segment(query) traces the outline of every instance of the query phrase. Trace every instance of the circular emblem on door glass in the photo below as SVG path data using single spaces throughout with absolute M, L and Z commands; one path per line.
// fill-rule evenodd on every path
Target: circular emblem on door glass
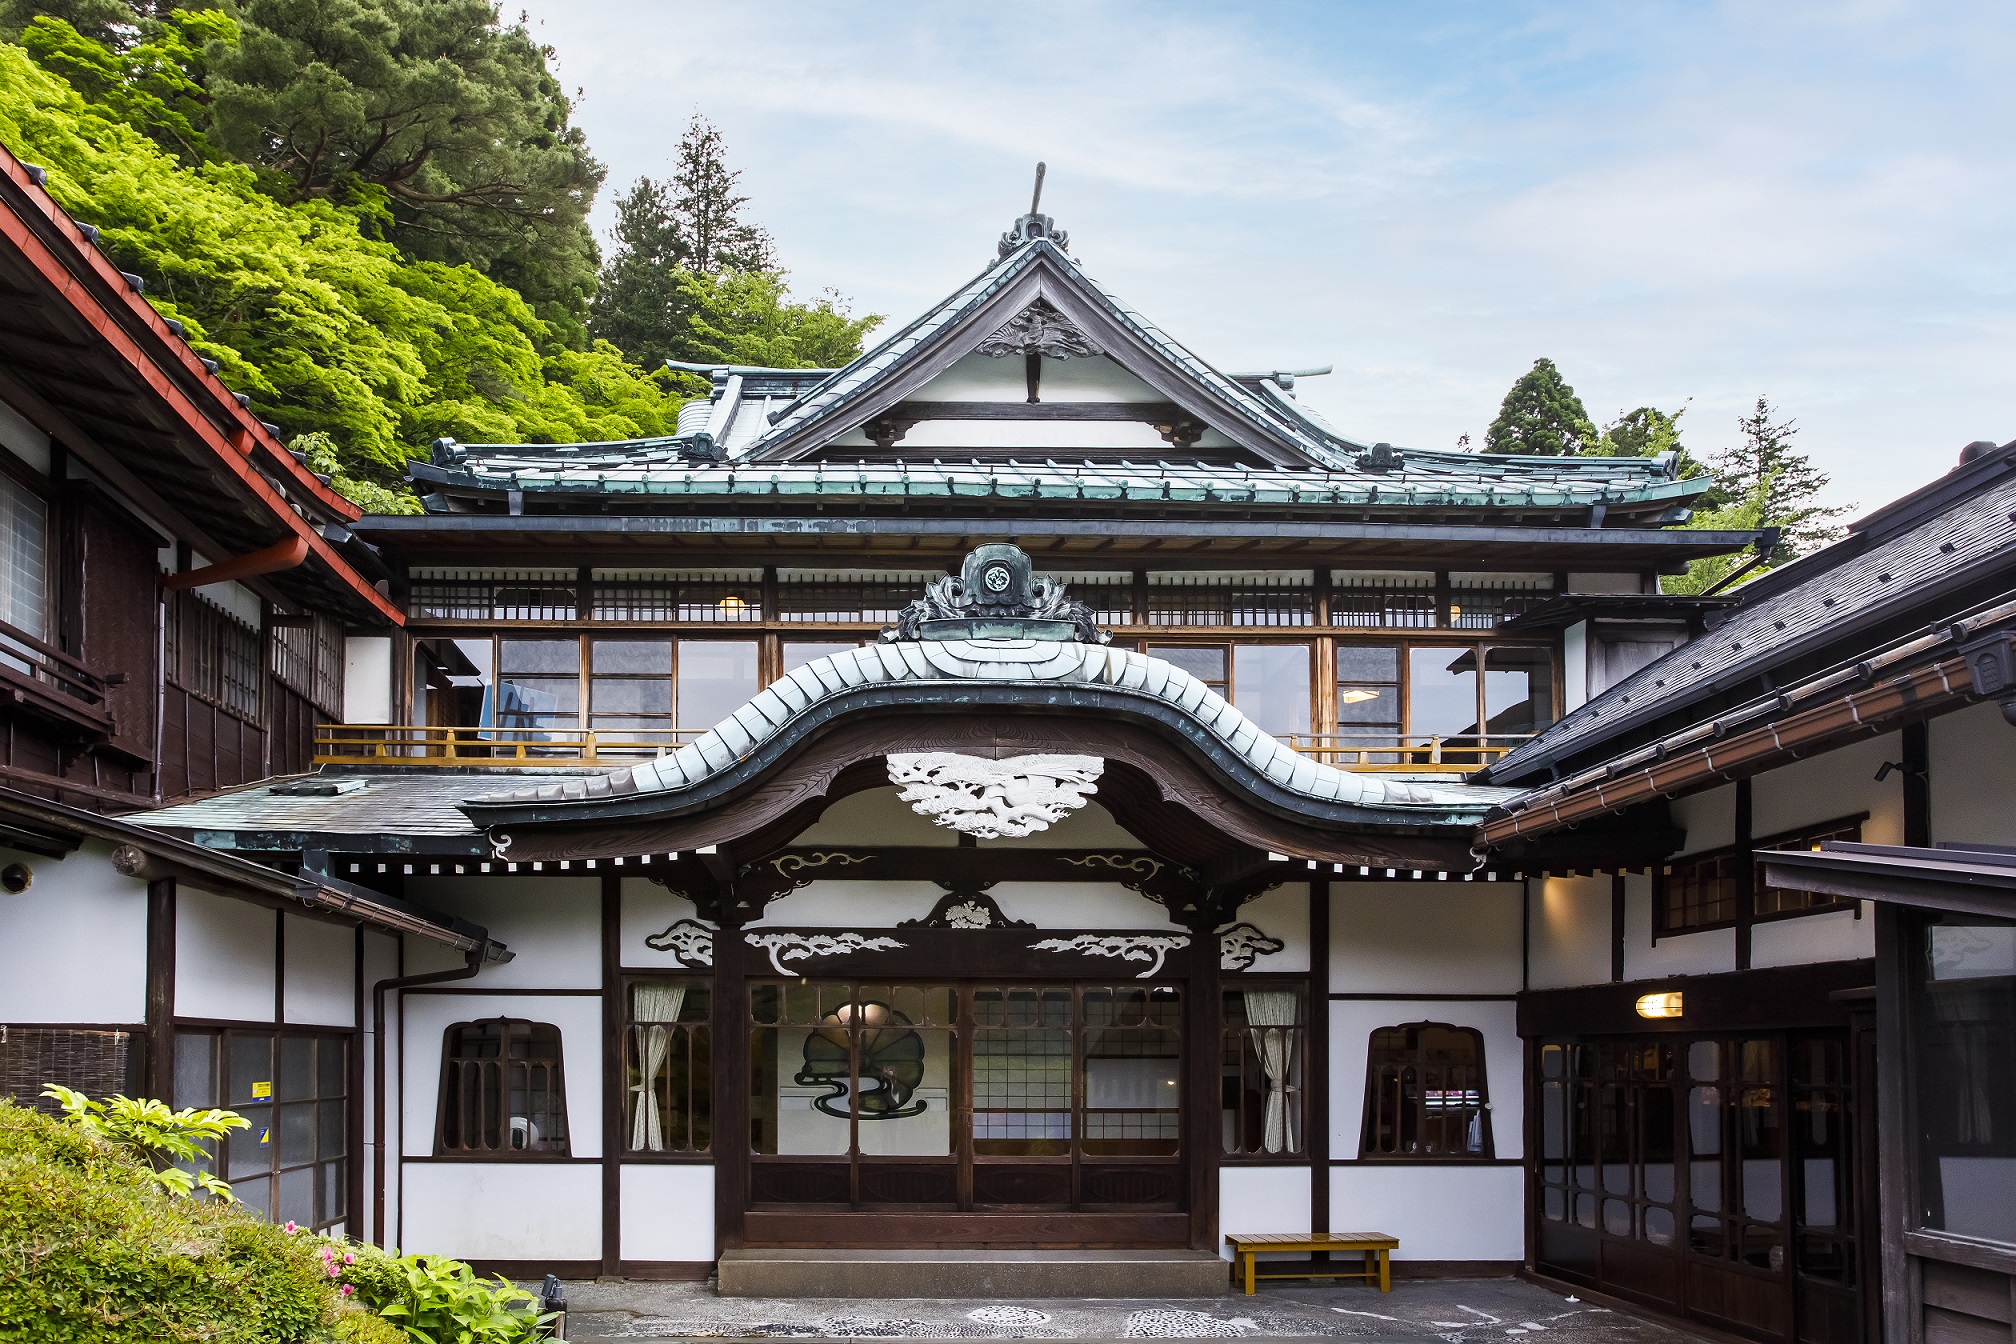
M 1000 593 L 1007 589 L 1011 580 L 1010 570 L 1004 565 L 990 565 L 983 572 L 983 583 L 989 592 Z

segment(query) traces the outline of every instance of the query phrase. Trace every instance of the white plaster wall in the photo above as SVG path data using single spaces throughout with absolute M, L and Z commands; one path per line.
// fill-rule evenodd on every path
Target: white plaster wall
M 276 911 L 181 885 L 177 892 L 175 1012 L 179 1017 L 272 1022 L 275 1008 Z
M 1734 818 L 1735 786 L 1730 784 L 1672 800 L 1671 813 L 1674 824 L 1687 832 L 1682 853 L 1694 853 L 1723 847 L 1734 843 Z
M 714 1215 L 714 1167 L 707 1164 L 623 1164 L 621 1170 L 620 1250 L 624 1261 L 706 1262 L 716 1259 Z
M 2016 809 L 2008 801 L 2016 795 L 2016 730 L 2003 720 L 1995 703 L 1982 703 L 1929 720 L 1928 730 L 1931 839 L 1935 844 L 1962 842 L 2016 845 Z
M 1311 1169 L 1307 1166 L 1224 1166 L 1220 1168 L 1219 1251 L 1221 1259 L 1231 1260 L 1232 1254 L 1223 1239 L 1228 1235 L 1264 1233 L 1307 1233 L 1311 1225 Z
M 625 877 L 620 884 L 619 963 L 627 967 L 646 967 L 681 968 L 682 964 L 674 951 L 649 948 L 646 940 L 682 920 L 698 920 L 698 912 L 694 903 L 645 878 Z
M 255 629 L 261 628 L 263 620 L 263 604 L 259 596 L 235 581 L 198 586 L 194 589 L 195 593 Z
M 1394 1261 L 1522 1261 L 1524 1257 L 1524 1171 L 1519 1166 L 1422 1166 L 1353 1164 L 1333 1167 L 1331 1175 L 1331 1224 L 1338 1230 L 1379 1231 L 1398 1237 L 1401 1245 L 1391 1254 Z
M 20 894 L 0 893 L 0 1021 L 138 1024 L 145 1019 L 147 883 L 120 875 L 109 863 L 111 846 L 95 839 L 61 860 L 0 848 L 0 866 L 22 862 L 33 872 L 30 887 Z
M 1521 886 L 1515 883 L 1421 881 L 1405 883 L 1332 883 L 1332 991 L 1342 993 L 1515 993 L 1521 989 Z
M 1649 875 L 1627 875 L 1625 938 L 1625 976 L 1627 980 L 1730 971 L 1735 969 L 1735 930 L 1727 928 L 1662 936 L 1655 945 L 1652 940 L 1652 880 Z
M 376 1241 L 381 1230 L 371 1223 L 373 1199 L 369 1187 L 380 1137 L 372 1131 L 376 1110 L 375 1048 L 376 1042 L 372 989 L 379 981 L 398 976 L 399 939 L 367 929 L 364 936 L 363 970 L 366 995 L 362 1038 L 364 1134 L 360 1137 L 366 1182 L 365 1207 L 355 1214 L 360 1236 Z M 394 1028 L 386 1033 L 386 1075 L 389 1082 L 390 1101 L 386 1116 L 390 1151 L 397 1153 L 399 1072 L 396 1002 L 387 1002 L 388 1019 Z M 386 1203 L 388 1228 L 396 1223 L 400 1163 L 392 1160 L 386 1164 Z
M 602 1150 L 602 1051 L 601 1002 L 599 994 L 534 995 L 429 993 L 423 989 L 405 991 L 405 1058 L 401 1072 L 402 1153 L 407 1157 L 430 1156 L 433 1150 L 443 1045 L 447 1028 L 453 1023 L 505 1016 L 552 1024 L 560 1030 L 571 1158 L 598 1158 Z M 537 1159 L 501 1166 L 539 1166 Z
M 846 845 L 957 846 L 958 834 L 916 813 L 899 796 L 895 786 L 852 794 L 829 807 L 819 820 L 792 840 L 795 845 Z
M 1579 621 L 1565 628 L 1563 632 L 1563 700 L 1564 712 L 1571 712 L 1581 707 L 1588 700 L 1589 664 L 1588 621 Z
M 761 918 L 749 927 L 830 928 L 888 928 L 901 921 L 922 918 L 947 892 L 935 883 L 820 880 L 802 887 L 769 904 Z M 1165 906 L 1116 883 L 1003 882 L 987 891 L 1008 918 L 1028 921 L 1043 929 L 1176 929 Z
M 1899 734 L 1889 734 L 1841 747 L 1758 775 L 1752 781 L 1752 835 L 1757 839 L 1862 812 L 1870 813 L 1861 833 L 1866 844 L 1903 844 L 1902 775 L 1895 771 L 1880 785 L 1873 778 L 1885 761 L 1902 761 L 1902 746 Z M 2016 731 L 2012 731 L 2010 746 L 2016 749 Z
M 1290 883 L 1261 895 L 1243 905 L 1233 918 L 1232 923 L 1251 923 L 1271 938 L 1280 940 L 1284 945 L 1281 951 L 1257 956 L 1249 972 L 1307 972 L 1312 964 L 1309 937 L 1309 893 L 1307 883 Z
M 1611 877 L 1606 876 L 1532 879 L 1529 987 L 1537 990 L 1608 982 L 1611 970 Z
M 392 719 L 392 641 L 390 637 L 372 636 L 351 636 L 345 643 L 344 720 L 353 724 L 390 723 Z
M 484 1163 L 405 1163 L 403 1173 L 407 1196 L 402 1229 L 403 1251 L 471 1259 L 537 1260 L 552 1259 L 585 1260 L 600 1257 L 601 1170 L 598 1165 L 578 1163 Z
M 1097 802 L 1089 802 L 1081 809 L 1052 824 L 1048 829 L 1023 837 L 1008 837 L 979 841 L 979 848 L 1141 849 L 1142 841 L 1123 826 Z
M 487 928 L 492 938 L 504 943 L 516 954 L 512 962 L 484 967 L 475 984 L 483 988 L 599 989 L 601 983 L 600 880 L 596 875 L 580 876 L 515 876 L 413 877 L 406 882 L 407 897 L 417 903 L 462 917 Z M 449 951 L 448 964 L 461 960 L 459 955 Z
M 1046 399 L 1079 402 L 1129 402 L 1162 400 L 1161 395 L 1107 356 L 1058 361 L 1046 359 L 1042 370 L 1042 392 Z M 915 400 L 981 400 L 1020 403 L 1027 399 L 1025 373 L 1020 360 L 991 358 L 975 352 L 963 356 L 910 396 Z
M 1333 1000 L 1330 1005 L 1332 1038 L 1331 1101 L 1332 1157 L 1353 1160 L 1359 1155 L 1371 1032 L 1379 1028 L 1427 1021 L 1477 1029 L 1483 1037 L 1494 1154 L 1497 1159 L 1516 1159 L 1523 1155 L 1523 1050 L 1517 1031 L 1515 1002 L 1508 1000 Z M 1333 1206 L 1332 1227 L 1343 1228 L 1354 1221 L 1344 1210 Z
M 1807 964 L 1829 961 L 1874 957 L 1874 923 L 1872 903 L 1862 902 L 1861 919 L 1848 910 L 1756 923 L 1752 929 L 1752 966 L 1758 968 Z
M 286 1023 L 350 1028 L 356 1025 L 356 932 L 355 928 L 287 913 L 284 917 L 283 953 L 285 970 L 282 987 Z

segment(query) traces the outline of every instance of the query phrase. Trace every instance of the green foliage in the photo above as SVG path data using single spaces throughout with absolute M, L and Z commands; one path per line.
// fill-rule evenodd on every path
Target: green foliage
M 174 1198 L 163 1193 L 145 1164 L 79 1128 L 0 1099 L 0 1285 L 0 1339 L 34 1340 L 39 1344 L 283 1344 L 327 1340 L 336 1299 L 326 1274 L 303 1242 L 223 1202 Z
M 717 128 L 696 114 L 681 137 L 678 168 L 671 184 L 676 193 L 671 202 L 670 219 L 678 245 L 668 256 L 672 263 L 703 274 L 724 270 L 769 271 L 776 269 L 772 241 L 766 231 L 741 217 L 748 198 L 733 194 L 741 173 L 727 168 L 724 142 Z
M 42 1094 L 58 1102 L 72 1126 L 125 1150 L 149 1165 L 149 1175 L 166 1190 L 188 1196 L 198 1187 L 228 1202 L 234 1198 L 228 1185 L 200 1165 L 211 1158 L 210 1145 L 226 1137 L 231 1130 L 249 1127 L 249 1121 L 229 1110 L 185 1108 L 177 1112 L 161 1101 L 116 1095 L 101 1102 L 58 1084 L 47 1084 Z M 170 1165 L 177 1162 L 191 1164 L 192 1170 Z
M 478 1276 L 469 1265 L 439 1256 L 405 1256 L 394 1262 L 404 1281 L 395 1298 L 388 1301 L 363 1300 L 421 1344 L 504 1344 L 541 1337 L 552 1315 L 537 1312 L 538 1298 L 500 1277 L 489 1281 Z
M 1499 454 L 1572 455 L 1589 451 L 1600 439 L 1582 403 L 1550 358 L 1541 358 L 1512 385 L 1486 435 L 1486 452 Z
M 141 29 L 137 40 L 113 45 L 84 35 L 68 22 L 49 15 L 35 16 L 18 39 L 39 65 L 63 77 L 86 98 L 149 137 L 188 167 L 224 158 L 207 140 L 210 98 L 206 85 L 209 53 L 236 45 L 238 25 L 222 11 L 173 9 Z
M 674 276 L 686 304 L 684 358 L 696 362 L 719 362 L 786 368 L 838 368 L 860 355 L 863 337 L 882 321 L 878 314 L 853 319 L 840 296 L 828 290 L 808 303 L 792 303 L 782 275 L 757 271 L 724 271 L 706 275 L 685 272 Z
M 101 245 L 123 269 L 140 274 L 157 309 L 184 322 L 192 347 L 220 362 L 221 376 L 289 437 L 325 433 L 338 477 L 384 489 L 397 484 L 410 448 L 445 433 L 469 441 L 571 441 L 670 433 L 682 393 L 673 381 L 626 364 L 609 346 L 575 351 L 519 294 L 466 266 L 406 261 L 394 246 L 364 236 L 358 209 L 319 199 L 285 206 L 261 191 L 252 169 L 228 162 L 185 168 L 158 146 L 30 60 L 22 47 L 0 45 L 0 142 L 49 169 L 49 191 L 68 212 L 101 228 Z
M 1776 526 L 1783 532 L 1780 544 L 1770 557 L 1767 567 L 1777 566 L 1839 538 L 1844 530 L 1834 521 L 1851 510 L 1849 506 L 1821 506 L 1815 501 L 1831 479 L 1814 467 L 1809 457 L 1791 448 L 1798 431 L 1795 421 L 1773 422 L 1778 413 L 1761 394 L 1750 413 L 1738 419 L 1739 442 L 1716 456 L 1712 465 L 1720 487 L 1733 498 L 1758 498 L 1763 526 Z
M 1766 512 L 1766 490 L 1761 485 L 1752 489 L 1741 499 L 1715 507 L 1697 510 L 1686 526 L 1690 530 L 1754 531 L 1769 525 Z M 1750 553 L 1746 551 L 1727 555 L 1704 557 L 1692 560 L 1685 574 L 1662 576 L 1660 583 L 1661 591 L 1668 594 L 1699 594 L 1713 587 L 1750 559 Z M 1732 589 L 1760 576 L 1768 566 L 1760 565 L 1736 581 Z

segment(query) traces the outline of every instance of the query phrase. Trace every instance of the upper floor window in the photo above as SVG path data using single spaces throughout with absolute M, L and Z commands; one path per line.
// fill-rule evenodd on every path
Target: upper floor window
M 1413 1159 L 1459 1158 L 1490 1159 L 1493 1155 L 1483 1039 L 1477 1030 L 1442 1023 L 1423 1022 L 1377 1029 L 1370 1037 L 1361 1157 Z
M 0 619 L 34 638 L 43 640 L 47 634 L 47 511 L 42 497 L 11 476 L 0 472 Z
M 1145 653 L 1168 661 L 1190 674 L 1233 703 L 1266 732 L 1282 738 L 1308 734 L 1311 727 L 1311 646 L 1307 644 L 1194 644 L 1145 647 Z
M 554 1025 L 514 1019 L 500 1018 L 454 1024 L 445 1032 L 436 1155 L 563 1156 L 569 1153 L 560 1032 Z
M 1755 916 L 1793 915 L 1824 910 L 1850 908 L 1856 903 L 1829 893 L 1767 885 L 1764 878 L 1764 867 L 1761 863 L 1756 866 Z M 1862 818 L 1858 817 L 1825 823 L 1784 835 L 1768 837 L 1755 844 L 1757 850 L 1819 849 L 1826 841 L 1860 842 Z
M 1147 576 L 1147 623 L 1152 626 L 1305 626 L 1314 624 L 1316 607 L 1313 571 L 1273 571 L 1242 573 L 1202 571 L 1150 572 Z
M 1656 932 L 1662 934 L 1729 926 L 1744 922 L 1739 899 L 1741 874 L 1747 857 L 1736 847 L 1725 847 L 1671 861 L 1656 882 L 1654 903 Z M 1854 908 L 1855 904 L 1825 893 L 1766 885 L 1763 864 L 1752 858 L 1752 919 L 1776 918 Z M 1751 853 L 1773 850 L 1816 849 L 1826 841 L 1860 841 L 1863 816 L 1857 815 L 1753 840 Z
M 177 591 L 165 605 L 165 676 L 172 684 L 253 723 L 260 721 L 265 667 L 259 631 L 190 590 Z

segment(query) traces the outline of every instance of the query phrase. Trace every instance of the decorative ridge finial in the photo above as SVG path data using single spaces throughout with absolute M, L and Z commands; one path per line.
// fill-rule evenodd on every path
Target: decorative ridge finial
M 1097 628 L 1096 616 L 1086 604 L 1068 596 L 1062 583 L 1051 577 L 1035 575 L 1029 555 L 1010 543 L 988 543 L 978 547 L 965 558 L 960 576 L 945 576 L 926 583 L 924 596 L 909 603 L 880 637 L 886 642 L 940 639 L 1013 638 L 1106 644 L 1111 636 Z
M 1030 209 L 1028 213 L 1018 218 L 1011 230 L 1003 234 L 998 246 L 998 258 L 1004 258 L 1031 240 L 1038 238 L 1049 238 L 1059 249 L 1069 249 L 1068 233 L 1055 229 L 1052 217 L 1038 213 L 1047 164 L 1040 161 L 1037 165 Z

